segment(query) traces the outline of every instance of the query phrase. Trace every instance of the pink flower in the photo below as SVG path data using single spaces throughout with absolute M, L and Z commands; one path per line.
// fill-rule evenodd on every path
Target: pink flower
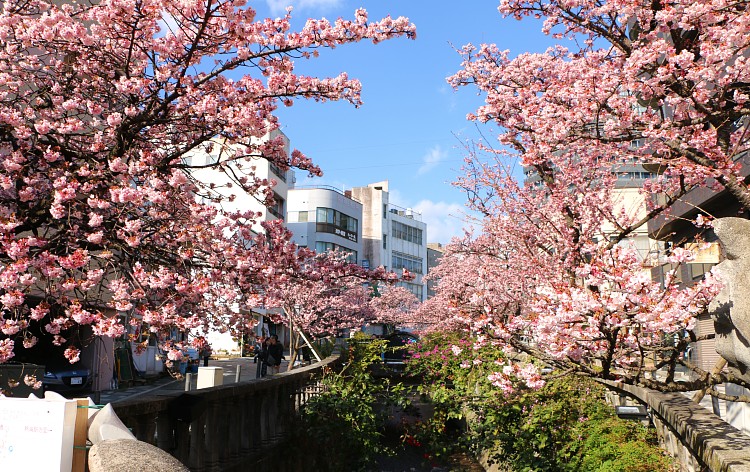
M 69 347 L 65 350 L 64 355 L 66 359 L 68 359 L 71 364 L 73 364 L 79 361 L 80 359 L 80 350 L 76 348 L 72 347 Z
M 183 357 L 184 355 L 182 351 L 177 349 L 170 349 L 167 353 L 167 358 L 172 361 L 180 361 Z
M 11 339 L 4 339 L 0 341 L 0 363 L 5 363 L 14 356 L 14 351 L 13 353 L 14 345 L 14 341 Z
M 42 383 L 40 380 L 37 380 L 36 376 L 32 375 L 25 375 L 24 379 L 24 383 L 28 386 L 31 387 L 36 390 L 42 387 Z

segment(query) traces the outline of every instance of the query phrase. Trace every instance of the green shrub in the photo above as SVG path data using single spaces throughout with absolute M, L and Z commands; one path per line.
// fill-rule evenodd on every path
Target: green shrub
M 403 396 L 399 386 L 393 386 L 386 380 L 373 378 L 371 372 L 373 364 L 381 363 L 380 355 L 386 345 L 385 341 L 372 339 L 359 334 L 350 341 L 347 361 L 341 372 L 327 372 L 322 381 L 325 392 L 308 400 L 301 412 L 301 424 L 297 431 L 297 442 L 303 444 L 305 451 L 315 462 L 315 470 L 328 471 L 343 471 L 366 470 L 376 455 L 387 452 L 387 448 L 381 443 L 384 418 L 383 406 L 394 398 L 399 399 Z
M 637 472 L 672 470 L 671 461 L 658 447 L 654 431 L 636 422 L 621 420 L 614 415 L 614 409 L 604 400 L 605 388 L 588 379 L 579 377 L 563 378 L 550 382 L 540 390 L 520 390 L 508 396 L 491 384 L 487 376 L 505 362 L 505 355 L 495 347 L 487 345 L 477 350 L 455 333 L 434 335 L 421 341 L 408 366 L 409 373 L 423 375 L 422 392 L 431 399 L 435 407 L 435 416 L 412 429 L 409 436 L 424 445 L 436 456 L 446 456 L 459 451 L 467 451 L 477 455 L 483 452 L 490 454 L 490 460 L 515 471 L 596 471 L 603 472 L 626 471 Z M 458 419 L 466 434 L 450 434 Z

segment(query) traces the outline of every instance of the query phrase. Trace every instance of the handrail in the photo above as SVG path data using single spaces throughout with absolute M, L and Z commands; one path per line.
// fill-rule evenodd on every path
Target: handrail
M 243 471 L 242 464 L 258 461 L 287 436 L 300 409 L 308 399 L 322 392 L 320 380 L 325 369 L 339 369 L 343 359 L 343 354 L 335 354 L 318 363 L 265 378 L 218 386 L 187 392 L 170 392 L 165 395 L 138 398 L 113 404 L 116 414 L 133 432 L 137 439 L 154 445 L 172 455 L 194 472 L 230 470 L 236 468 Z

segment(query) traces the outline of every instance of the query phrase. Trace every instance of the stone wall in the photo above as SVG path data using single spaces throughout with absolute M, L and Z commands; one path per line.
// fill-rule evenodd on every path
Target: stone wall
M 682 471 L 691 472 L 705 471 L 718 472 L 750 472 L 750 438 L 708 410 L 695 403 L 680 393 L 662 393 L 639 387 L 608 381 L 602 381 L 609 388 L 620 395 L 619 402 L 636 402 L 647 406 L 663 447 L 679 461 Z

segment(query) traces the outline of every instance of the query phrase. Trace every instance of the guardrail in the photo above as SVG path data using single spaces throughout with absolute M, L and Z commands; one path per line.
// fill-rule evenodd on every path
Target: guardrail
M 247 381 L 165 396 L 142 397 L 113 404 L 116 414 L 132 431 L 138 440 L 152 444 L 174 456 L 193 472 L 248 470 L 250 464 L 257 466 L 274 459 L 270 453 L 282 442 L 291 428 L 301 406 L 311 397 L 320 393 L 322 387 L 320 381 L 324 369 L 339 369 L 343 358 L 337 354 L 315 364 L 261 379 Z

